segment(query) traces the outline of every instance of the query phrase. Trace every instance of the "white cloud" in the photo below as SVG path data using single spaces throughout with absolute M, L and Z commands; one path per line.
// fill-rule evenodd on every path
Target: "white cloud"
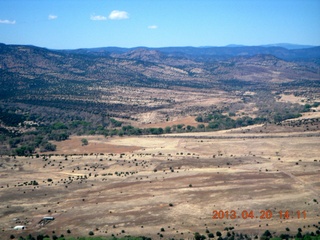
M 92 15 L 90 18 L 91 20 L 96 21 L 103 21 L 107 20 L 107 17 L 99 15 Z
M 125 11 L 114 10 L 110 13 L 109 18 L 109 19 L 114 20 L 128 19 L 129 17 L 127 12 Z
M 0 24 L 14 24 L 16 23 L 15 19 L 14 21 L 6 20 L 1 20 L 0 18 Z
M 157 29 L 159 27 L 155 25 L 150 25 L 152 26 L 148 26 L 148 29 Z
M 58 16 L 50 14 L 48 17 L 49 20 L 54 20 L 58 18 Z

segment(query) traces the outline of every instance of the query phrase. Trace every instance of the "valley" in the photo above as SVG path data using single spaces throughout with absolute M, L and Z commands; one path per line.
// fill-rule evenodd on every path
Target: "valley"
M 224 239 L 270 239 L 268 232 L 275 238 L 287 239 L 297 236 L 298 232 L 308 237 L 320 235 L 320 181 L 320 134 L 319 47 L 291 50 L 279 47 L 167 48 L 152 49 L 144 48 L 123 49 L 115 48 L 64 50 L 51 50 L 30 46 L 0 44 L 0 202 L 0 232 L 4 238 L 33 235 L 65 238 L 90 236 L 107 237 L 143 236 L 153 239 L 194 239 L 197 232 L 207 238 Z M 55 217 L 46 224 L 38 224 L 43 217 Z M 19 225 L 25 226 L 26 230 L 12 230 Z

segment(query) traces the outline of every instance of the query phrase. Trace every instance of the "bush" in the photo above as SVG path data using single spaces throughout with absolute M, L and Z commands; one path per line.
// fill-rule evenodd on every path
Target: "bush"
M 35 180 L 34 180 L 30 182 L 32 186 L 33 185 L 39 185 L 39 183 Z
M 45 152 L 46 151 L 55 151 L 56 149 L 56 145 L 53 144 L 48 142 L 48 143 L 45 144 L 41 150 L 41 151 Z
M 298 232 L 296 236 L 296 238 L 303 238 L 302 234 L 300 233 L 302 232 Z
M 171 128 L 172 127 L 168 126 L 166 127 L 165 128 L 165 133 L 170 133 L 171 132 Z
M 195 121 L 199 122 L 203 122 L 203 119 L 201 115 L 197 116 L 197 118 L 196 116 Z
M 93 236 L 94 234 L 94 232 L 93 231 L 89 231 L 88 235 L 89 233 L 89 236 Z
M 272 235 L 269 230 L 267 230 L 262 234 L 261 239 L 262 240 L 266 240 L 272 238 Z M 280 236 L 282 240 L 283 238 L 284 240 L 284 238 Z
M 115 127 L 121 127 L 122 124 L 123 123 L 112 118 L 110 118 L 110 120 L 111 124 Z
M 88 140 L 85 138 L 83 138 L 82 140 L 81 138 L 82 146 L 87 145 L 88 145 Z
M 207 238 L 203 235 L 200 235 L 197 231 L 194 235 L 194 239 L 197 240 L 203 240 Z

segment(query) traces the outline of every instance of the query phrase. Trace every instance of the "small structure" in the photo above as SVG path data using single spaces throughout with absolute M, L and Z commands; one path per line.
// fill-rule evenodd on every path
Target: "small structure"
M 22 230 L 26 229 L 26 227 L 22 225 L 17 225 L 19 226 L 16 226 L 12 229 L 17 230 Z

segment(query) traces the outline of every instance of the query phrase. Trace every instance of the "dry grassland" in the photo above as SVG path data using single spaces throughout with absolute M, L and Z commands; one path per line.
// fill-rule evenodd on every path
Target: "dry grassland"
M 160 127 L 171 126 L 175 124 L 180 124 L 185 117 L 192 127 L 197 125 L 194 120 L 192 122 L 189 118 L 193 118 L 189 115 L 195 116 L 204 109 L 210 109 L 210 107 L 233 103 L 241 101 L 239 97 L 230 95 L 224 91 L 218 90 L 209 90 L 188 88 L 168 89 L 139 88 L 120 87 L 122 88 L 112 88 L 112 94 L 105 94 L 102 102 L 115 103 L 120 103 L 133 106 L 137 106 L 149 108 L 149 110 L 133 113 L 130 115 L 135 121 L 130 122 L 133 126 L 140 127 L 152 127 L 153 123 Z M 105 91 L 110 91 L 110 89 L 106 89 Z
M 301 133 L 297 136 L 292 133 L 248 133 L 225 131 L 211 133 L 195 133 L 170 135 L 159 137 L 150 136 L 105 138 L 101 136 L 87 136 L 89 143 L 86 147 L 81 145 L 81 137 L 74 136 L 69 140 L 58 143 L 57 151 L 50 157 L 31 158 L 2 156 L 0 170 L 0 225 L 3 236 L 34 233 L 61 234 L 67 235 L 68 228 L 74 236 L 87 236 L 90 230 L 97 235 L 107 236 L 142 235 L 160 239 L 158 233 L 163 234 L 164 238 L 192 239 L 194 231 L 204 234 L 206 229 L 212 232 L 220 231 L 225 234 L 224 228 L 234 227 L 234 231 L 254 235 L 261 234 L 267 229 L 283 234 L 287 226 L 295 233 L 300 226 L 304 231 L 316 231 L 312 224 L 317 224 L 320 218 L 319 206 L 320 196 L 320 149 L 319 132 Z M 213 210 L 236 211 L 240 218 L 232 219 L 212 219 Z M 43 216 L 55 216 L 54 221 L 42 227 L 37 224 Z M 260 210 L 271 210 L 273 214 L 270 219 L 260 219 Z M 240 214 L 245 210 L 254 212 L 254 218 L 243 219 Z M 11 228 L 24 224 L 28 227 L 26 231 L 17 233 Z M 280 219 L 279 210 L 290 212 L 290 219 Z M 35 186 L 22 184 L 35 180 L 40 184 Z M 298 218 L 297 211 L 306 211 L 306 219 L 302 215 Z

